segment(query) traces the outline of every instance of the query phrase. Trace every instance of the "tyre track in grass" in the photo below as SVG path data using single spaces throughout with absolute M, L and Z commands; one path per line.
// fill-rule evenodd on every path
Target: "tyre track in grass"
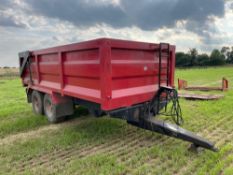
M 214 141 L 216 141 L 216 145 L 222 146 L 217 142 L 217 141 L 222 139 L 221 135 L 219 135 L 220 131 L 219 128 L 224 122 L 228 121 L 232 118 L 230 117 L 226 118 L 222 118 L 219 122 L 215 123 L 215 125 L 211 125 L 210 127 L 204 129 L 204 132 L 202 132 L 206 139 L 207 137 L 211 139 L 211 138 L 216 135 L 218 136 L 217 138 L 219 139 L 214 139 Z M 160 167 L 164 167 L 165 169 L 167 163 L 168 164 L 173 162 L 168 161 L 170 160 L 166 161 L 161 161 L 160 158 L 156 158 L 158 159 L 150 159 L 147 161 L 145 161 L 145 164 L 142 164 L 141 167 L 144 166 L 149 166 L 150 164 L 154 166 L 155 163 L 163 162 L 160 165 Z M 175 170 L 173 170 L 177 172 L 173 172 L 175 174 L 183 174 L 184 170 L 187 169 L 187 166 L 183 166 L 182 168 L 181 166 L 181 171 L 178 172 Z M 191 165 L 193 161 L 194 160 L 189 160 L 189 165 Z M 210 132 L 207 132 L 212 130 L 215 129 L 214 131 L 215 132 L 211 132 L 211 134 L 207 134 Z M 171 164 L 170 168 L 174 168 L 174 164 Z M 229 127 L 232 124 L 228 122 Z M 228 137 L 230 138 L 233 137 L 229 135 Z M 227 139 L 225 136 L 225 140 Z M 155 172 L 151 171 L 154 173 L 157 173 Z M 137 171 L 137 170 L 138 169 L 134 170 Z M 231 120 L 232 121 L 233 123 L 233 120 Z M 214 128 L 218 128 L 216 129 Z M 224 133 L 223 131 L 222 133 Z M 224 141 L 223 142 L 224 144 Z M 180 172 L 182 173 L 179 173 Z M 164 162 L 164 164 L 163 163 Z
M 66 127 L 74 126 L 81 123 L 81 121 L 87 121 L 83 119 L 85 118 L 81 119 L 83 120 L 77 119 L 76 121 L 76 118 L 74 122 L 74 120 L 64 123 L 55 125 L 51 125 L 52 128 L 56 128 L 53 130 L 57 130 L 59 129 L 64 127 L 62 126 L 68 126 Z M 67 153 L 71 151 L 69 150 L 73 148 L 71 146 L 71 148 L 67 148 L 63 150 L 64 149 L 60 150 L 61 149 L 56 150 L 51 153 L 48 154 L 44 153 L 41 155 L 36 157 L 36 158 L 41 157 L 46 159 L 46 157 L 50 157 L 48 156 L 54 157 L 50 155 L 52 154 L 56 154 L 54 155 L 58 154 L 58 155 L 63 153 L 64 150 L 68 152 Z M 31 160 L 31 163 L 34 159 L 34 157 L 29 157 L 25 162 L 30 162 Z M 19 162 L 14 162 L 16 163 L 12 165 L 15 165 Z M 22 165 L 22 162 L 20 165 L 24 166 L 24 162 Z M 75 145 L 78 146 L 80 146 L 80 144 Z M 47 131 L 47 129 L 44 130 Z M 76 147 L 74 148 L 75 150 L 76 148 Z M 124 127 L 123 125 L 122 128 Z
M 166 140 L 169 140 L 169 142 L 175 142 L 176 143 L 177 141 L 175 140 L 175 138 L 171 138 L 167 136 L 161 135 L 162 138 L 165 138 L 163 140 L 165 140 L 166 143 Z M 211 126 L 209 128 L 205 128 L 205 130 L 208 130 L 211 129 L 211 127 L 215 127 L 215 126 Z M 162 145 L 163 144 L 163 142 L 160 143 L 158 145 Z M 225 121 L 225 119 L 222 119 L 223 121 L 220 122 L 224 122 Z M 197 126 L 196 128 L 200 128 Z M 204 126 L 203 127 L 204 128 Z M 217 124 L 218 125 L 218 124 Z M 195 129 L 195 128 L 194 128 Z M 179 143 L 178 143 L 179 144 Z M 172 145 L 172 144 L 171 145 Z
M 132 129 L 125 135 L 121 137 L 115 138 L 117 139 L 112 139 L 111 142 L 106 142 L 102 144 L 99 143 L 87 146 L 85 145 L 73 146 L 64 150 L 63 149 L 47 154 L 46 153 L 39 156 L 33 158 L 28 161 L 24 162 L 24 164 L 19 164 L 18 170 L 23 171 L 29 167 L 31 168 L 33 167 L 45 165 L 52 166 L 50 165 L 54 164 L 54 161 L 57 161 L 62 160 L 62 164 L 64 164 L 64 161 L 70 162 L 68 161 L 72 160 L 71 156 L 72 157 L 76 155 L 81 157 L 85 157 L 87 153 L 88 154 L 92 154 L 97 152 L 99 148 L 100 149 L 103 149 L 116 144 L 122 140 L 122 139 L 127 138 L 134 139 L 135 137 L 135 129 L 130 128 Z
M 136 165 L 131 163 L 136 159 L 137 159 L 137 152 L 142 151 L 142 149 L 149 149 L 155 145 L 156 143 L 156 146 L 160 146 L 164 144 L 169 144 L 175 140 L 166 136 L 161 135 L 157 135 L 161 137 L 156 137 L 156 135 L 155 135 L 150 138 L 145 140 L 144 140 L 138 144 L 137 144 L 129 150 L 127 150 L 126 154 L 121 154 L 124 156 L 120 156 L 118 155 L 122 153 L 118 153 L 115 155 L 119 157 L 118 160 L 119 163 L 123 163 L 126 167 L 130 167 L 127 170 L 127 172 L 129 172 L 133 174 L 134 170 L 137 170 L 137 168 L 145 165 L 145 161 L 146 163 L 152 160 L 157 161 L 161 158 L 157 157 L 155 159 L 151 158 L 146 161 L 147 157 L 140 158 L 140 161 L 137 161 Z M 156 142 L 157 140 L 157 144 Z M 145 147 L 142 147 L 143 146 Z
M 186 171 L 180 174 L 188 174 L 186 175 L 190 174 L 190 172 L 194 174 L 196 173 L 194 172 L 199 172 L 197 171 L 203 168 L 203 166 L 206 166 L 208 162 L 208 159 L 207 162 L 197 162 L 199 161 L 192 162 L 192 164 L 191 165 L 187 167 Z M 222 155 L 219 155 L 218 159 L 221 160 L 228 156 L 232 151 L 233 150 L 227 150 L 223 152 Z M 211 164 L 213 164 L 217 165 L 217 159 L 216 162 L 211 162 Z M 209 173 L 208 171 L 208 173 L 206 172 L 208 175 Z
M 161 168 L 167 169 L 168 166 L 170 170 L 173 171 L 173 169 L 178 167 L 173 167 L 177 165 L 175 164 L 174 160 L 167 158 L 168 159 L 164 158 L 164 159 L 159 158 L 155 158 L 150 160 L 149 160 L 146 162 L 147 166 L 152 167 L 155 169 L 163 169 Z M 185 145 L 178 142 L 178 140 L 172 140 L 174 141 L 167 143 L 173 145 L 180 144 L 180 146 L 184 146 L 187 144 L 191 144 L 189 142 L 185 143 Z M 152 170 L 151 174 L 156 174 L 157 172 L 157 170 Z M 176 174 L 178 170 L 174 170 L 175 171 L 177 171 L 172 173 L 172 174 Z M 188 146 L 187 149 L 185 146 L 185 149 L 189 150 L 188 149 Z M 166 165 L 169 164 L 169 166 Z M 168 156 L 169 158 L 169 155 Z
M 205 131 L 206 131 L 205 134 L 205 138 L 209 139 L 215 142 L 215 143 L 217 147 L 221 147 L 225 144 L 226 140 L 233 139 L 233 127 L 231 131 L 227 131 L 232 133 L 226 137 L 225 136 L 225 131 L 223 131 L 218 128 L 224 127 L 222 125 L 225 121 L 227 124 L 227 126 L 232 126 L 233 124 L 233 122 L 232 117 L 227 117 L 229 118 L 224 118 L 224 120 L 222 120 L 214 125 L 212 126 L 211 124 L 211 129 L 216 129 L 212 132 L 210 132 L 210 134 L 208 134 L 208 131 L 210 131 L 212 131 L 208 129 L 210 128 L 206 128 Z M 183 166 L 178 173 L 175 174 L 180 175 L 186 173 L 191 169 L 195 169 L 195 167 L 199 166 L 198 162 L 197 165 L 196 165 L 192 163 L 196 160 L 190 160 L 188 164 L 190 166 Z M 225 156 L 227 156 L 229 152 L 229 151 L 225 153 Z M 221 131 L 222 134 L 220 135 L 217 133 L 221 133 L 219 132 Z M 218 136 L 214 137 L 212 137 L 216 135 Z M 230 121 L 229 123 L 229 119 L 231 119 Z M 226 126 L 225 124 L 224 126 Z
M 60 157 L 64 158 L 71 159 L 69 158 L 70 154 L 74 154 L 75 151 L 77 151 L 77 145 L 74 149 L 70 149 L 63 151 L 64 150 L 57 151 L 52 155 L 49 154 L 47 155 L 42 156 L 38 158 L 35 158 L 40 160 L 39 164 L 38 162 L 35 163 L 34 159 L 30 159 L 27 161 L 26 161 L 22 164 L 20 164 L 20 169 L 19 167 L 17 168 L 21 171 L 25 171 L 24 170 L 27 165 L 33 166 L 47 164 L 45 163 L 52 162 L 47 158 L 49 157 L 53 157 L 52 160 L 54 160 Z M 134 128 L 136 129 L 132 131 L 133 132 L 138 131 L 136 130 L 138 128 Z M 143 134 L 141 130 L 140 133 L 142 133 L 142 135 L 139 136 L 141 137 L 143 136 Z M 90 150 L 87 151 L 90 152 Z M 87 147 L 86 149 L 88 149 Z M 78 152 L 80 152 L 79 150 Z
M 185 168 L 187 169 L 182 169 L 185 171 L 181 172 L 183 171 L 179 171 L 180 173 L 178 174 L 190 174 L 190 172 L 194 172 L 193 173 L 202 168 L 204 168 L 202 167 L 206 165 L 207 164 L 203 164 L 203 161 L 201 165 L 200 162 L 196 161 L 195 161 L 189 161 L 188 165 L 190 165 Z M 233 150 L 228 150 L 224 152 L 223 151 L 222 155 L 220 155 L 218 159 L 221 160 L 222 160 L 229 156 L 229 155 L 232 151 Z
M 166 137 L 158 137 L 158 139 L 155 135 L 154 137 L 152 137 L 150 141 L 145 140 L 138 144 L 137 146 L 140 148 L 144 149 L 146 149 L 144 148 L 149 149 L 153 146 L 155 146 L 153 145 L 159 146 L 166 143 L 168 138 Z M 134 151 L 130 152 L 129 152 L 125 154 L 121 157 L 118 158 L 119 163 L 120 162 L 124 162 L 125 165 L 129 165 L 131 161 L 132 159 L 133 161 L 133 158 L 137 156 Z
M 34 134 L 39 134 L 41 135 L 37 137 L 40 137 L 44 134 L 42 133 L 47 133 L 49 131 L 56 131 L 64 127 L 65 126 L 74 126 L 78 124 L 80 124 L 81 121 L 77 119 L 74 120 L 76 121 L 70 121 L 69 123 L 65 123 L 54 125 L 49 125 L 48 127 L 44 127 L 37 130 L 29 131 L 31 132 L 27 135 L 27 133 L 25 134 L 28 136 L 32 136 L 30 137 L 24 138 L 26 139 L 22 141 L 25 141 L 33 137 L 34 138 L 38 138 L 33 135 Z M 24 167 L 25 162 L 29 162 L 34 160 L 32 159 L 34 158 L 30 157 L 22 163 L 20 165 Z M 24 134 L 25 133 L 20 133 L 15 136 L 17 136 L 15 140 L 13 141 L 16 141 L 23 138 L 21 138 L 21 134 Z M 13 165 L 13 167 L 18 166 L 18 162 L 15 162 L 11 165 Z M 52 152 L 54 152 L 55 155 L 56 153 L 59 154 L 60 152 L 60 150 L 56 150 Z M 45 154 L 47 155 L 43 155 L 46 156 L 50 156 L 50 154 Z
M 127 151 L 128 153 L 133 152 L 127 156 L 128 158 L 132 156 L 130 155 L 133 154 L 141 147 L 140 144 L 143 146 L 148 143 L 147 139 L 148 138 L 144 138 L 138 142 L 137 141 L 132 143 L 134 145 L 138 145 L 134 147 L 131 148 L 133 149 L 127 150 Z M 76 147 L 70 150 L 66 153 L 67 152 L 62 152 L 60 156 L 57 157 L 61 157 L 63 159 L 68 157 L 69 162 L 73 159 L 69 159 L 70 155 L 72 158 L 71 154 L 73 154 L 76 149 L 77 152 L 77 148 Z M 214 126 L 206 128 L 204 131 L 207 130 L 209 131 L 213 129 L 210 128 L 215 128 L 227 119 L 222 119 L 224 120 L 220 120 L 220 122 L 216 123 Z M 127 146 L 125 146 L 125 147 L 121 149 L 121 152 L 117 153 L 119 150 L 113 151 L 111 151 L 111 153 L 115 153 L 116 155 L 120 154 L 126 149 L 127 149 Z M 51 161 L 48 161 L 48 160 L 44 162 L 43 161 L 32 166 L 40 166 L 46 164 Z M 215 132 L 212 132 L 213 135 L 219 132 L 218 130 L 215 130 Z M 121 157 L 120 162 L 124 162 L 124 160 L 125 158 L 122 159 Z M 146 144 L 141 144 L 141 141 L 144 141 L 145 143 Z M 96 151 L 94 148 L 93 152 L 96 153 Z M 152 139 L 152 141 L 150 143 L 152 142 L 152 146 L 154 144 Z M 127 157 L 124 154 L 123 155 L 123 157 Z M 56 156 L 55 158 L 51 160 L 56 160 Z M 126 136 L 124 137 L 129 137 L 130 135 Z M 166 138 L 167 140 L 167 137 L 163 137 L 161 138 Z M 129 144 L 125 144 L 129 146 L 131 145 Z M 87 152 L 91 151 L 87 149 Z M 85 158 L 86 156 L 84 155 L 83 157 Z M 207 131 L 204 133 L 208 133 Z M 100 146 L 100 150 L 102 149 Z M 69 154 L 68 155 L 68 156 L 65 155 Z M 136 131 L 138 132 L 137 129 Z M 143 131 L 138 131 L 141 132 Z M 56 154 L 58 153 L 53 153 Z M 134 139 L 136 139 L 135 137 Z M 46 158 L 44 159 L 46 160 Z M 143 137 L 143 134 L 142 135 Z M 159 142 L 159 139 L 158 140 Z M 124 145 L 124 142 L 123 143 Z M 136 148 L 138 149 L 135 149 Z M 97 152 L 98 154 L 98 151 Z
M 177 143 L 175 142 L 179 142 L 173 139 L 175 138 L 169 138 L 171 137 L 161 135 L 161 137 L 165 138 L 163 139 L 165 142 L 164 143 L 166 143 L 166 139 L 167 140 L 169 140 L 169 142 L 174 142 Z M 216 126 L 211 126 L 209 128 L 205 128 L 205 130 L 211 130 L 212 127 L 214 128 Z M 222 121 L 220 122 L 223 122 L 227 119 L 222 119 Z M 163 142 L 162 142 L 157 145 L 162 145 L 163 143 Z M 216 127 L 218 125 L 220 124 L 220 123 L 217 123 Z M 196 128 L 198 128 L 197 126 Z M 204 126 L 203 125 L 203 127 L 204 127 Z M 172 146 L 172 143 L 171 144 Z M 178 144 L 179 144 L 180 143 L 178 143 Z M 174 143 L 173 143 L 173 144 L 174 144 Z
M 64 168 L 63 167 L 69 162 L 75 159 L 76 158 L 80 159 L 81 160 L 93 155 L 107 152 L 112 149 L 119 148 L 120 148 L 119 143 L 123 142 L 122 143 L 124 144 L 124 141 L 120 141 L 122 140 L 121 139 L 117 141 L 118 143 L 110 143 L 112 144 L 107 143 L 105 147 L 101 148 L 102 147 L 91 149 L 92 150 L 81 151 L 82 152 L 78 155 L 76 154 L 71 157 L 67 157 L 67 160 L 58 161 L 56 162 L 61 163 L 56 165 L 53 165 L 53 169 L 56 169 L 56 172 L 61 171 L 59 170 Z M 132 142 L 129 140 L 133 140 L 132 141 L 136 139 L 134 135 L 134 137 L 131 136 L 126 138 L 129 139 L 128 142 Z M 65 165 L 64 162 L 64 161 L 67 162 Z M 60 165 L 61 164 L 62 164 L 62 166 Z
M 122 147 L 118 147 L 118 149 L 112 149 L 112 151 L 108 152 L 107 152 L 106 156 L 113 156 L 118 157 L 117 162 L 120 164 L 126 165 L 127 168 L 127 166 L 125 162 L 132 158 L 132 157 L 136 155 L 136 153 L 142 150 L 143 149 L 148 148 L 153 145 L 154 145 L 154 142 L 157 141 L 161 144 L 165 142 L 162 142 L 162 137 L 159 138 L 155 135 L 149 135 L 151 136 L 142 137 L 138 137 L 141 139 L 134 140 L 130 143 L 124 144 Z M 130 170 L 130 169 L 128 170 L 124 170 L 129 172 Z M 82 171 L 78 173 L 81 174 L 82 174 Z M 142 136 L 144 136 L 144 133 L 142 133 Z
M 105 153 L 106 156 L 112 156 L 117 157 L 117 162 L 120 164 L 124 164 L 124 161 L 120 161 L 118 160 L 120 159 L 122 160 L 122 157 L 128 155 L 126 154 L 130 152 L 132 152 L 136 153 L 135 152 L 140 150 L 140 147 L 138 143 L 139 143 L 148 139 L 148 137 L 143 137 L 144 135 L 143 131 L 140 136 L 136 139 L 134 139 L 130 142 L 124 142 L 121 144 L 116 146 L 118 147 L 115 149 L 110 148 L 109 151 L 102 151 L 98 153 Z M 86 170 L 82 170 L 77 173 L 81 174 L 85 172 L 85 171 Z M 126 151 L 127 153 L 125 153 Z
M 117 156 L 115 157 L 121 156 L 124 151 L 128 152 L 137 151 L 138 149 L 138 145 L 139 145 L 138 143 L 146 139 L 148 139 L 148 137 L 146 138 L 142 136 L 144 136 L 144 132 L 141 131 L 138 135 L 137 133 L 137 138 L 130 139 L 132 140 L 130 141 L 126 140 L 122 140 L 122 142 L 121 143 L 116 145 L 113 148 L 112 146 L 108 148 L 105 150 L 100 150 L 95 154 L 105 154 L 107 157 L 107 155 L 112 156 Z M 81 174 L 80 171 L 79 174 Z
M 109 153 L 117 157 L 117 161 L 118 163 L 122 163 L 126 164 L 127 160 L 131 159 L 132 157 L 136 155 L 135 153 L 142 149 L 149 148 L 156 143 L 154 142 L 156 141 L 161 142 L 162 140 L 162 138 L 159 138 L 155 135 L 150 135 L 143 137 L 139 138 L 141 139 L 136 140 L 133 142 L 129 144 L 124 145 L 119 151 L 113 151 Z
M 208 134 L 206 137 L 210 139 L 214 139 L 212 140 L 215 141 L 216 145 L 221 147 L 222 146 L 232 139 L 233 137 L 233 120 L 231 116 L 231 120 L 227 120 L 229 121 L 227 122 L 223 125 L 221 125 L 215 129 L 212 133 Z M 223 129 L 226 127 L 231 127 L 232 129 L 228 130 Z
M 233 120 L 232 116 L 227 116 L 229 117 L 223 118 L 220 121 L 220 122 L 215 123 L 218 125 L 213 125 L 216 127 L 212 127 L 212 130 L 208 130 L 213 133 L 208 134 L 208 131 L 205 133 L 206 137 L 207 138 L 213 140 L 217 146 L 218 147 L 220 148 L 224 146 L 224 144 L 229 143 L 233 140 L 233 128 L 232 128 L 233 124 Z M 226 151 L 222 157 L 225 157 L 222 159 L 227 159 L 229 155 L 230 152 L 232 152 L 232 150 L 228 151 Z M 193 169 L 198 166 L 199 168 L 199 164 L 198 163 L 193 167 L 189 167 L 189 169 L 185 169 L 187 170 L 184 172 L 188 172 L 188 170 Z M 227 128 L 231 127 L 232 129 L 225 129 L 227 126 Z M 213 132 L 211 131 L 214 130 Z M 182 172 L 184 171 L 180 171 Z M 184 173 L 180 173 L 182 174 Z
M 42 134 L 51 131 L 55 131 L 60 129 L 64 127 L 70 126 L 74 126 L 81 123 L 81 122 L 85 121 L 85 118 L 78 118 L 76 119 L 75 119 L 68 121 L 64 123 L 54 124 L 50 124 L 46 126 L 41 126 L 40 128 L 32 130 L 30 130 L 26 132 L 22 132 L 15 134 L 9 135 L 1 139 L 0 140 L 0 146 L 5 145 L 15 144 L 13 143 L 19 141 L 21 142 L 26 141 L 32 138 L 38 138 L 44 135 Z
M 215 128 L 219 126 L 221 126 L 221 124 L 227 121 L 230 117 L 228 118 L 223 118 L 217 123 L 214 124 L 216 125 L 211 125 L 207 128 L 204 128 L 204 126 L 201 128 L 205 129 L 200 133 L 204 133 L 206 134 L 202 134 L 200 135 L 205 135 L 209 133 L 208 131 L 210 131 Z M 151 159 L 153 160 L 145 161 L 145 164 L 152 164 L 149 162 L 154 162 L 154 161 L 158 163 L 158 162 L 162 162 L 159 160 L 157 162 L 156 158 L 155 160 Z M 216 132 L 210 132 L 214 135 L 219 131 L 214 131 Z M 186 166 L 183 166 L 181 169 L 183 168 L 186 169 Z M 174 139 L 173 142 L 176 142 Z M 140 166 L 144 166 L 143 164 Z M 158 157 L 157 159 L 159 159 Z M 181 172 L 183 172 L 182 170 Z M 178 172 L 177 174 L 179 174 Z M 190 162 L 191 164 L 191 161 Z M 166 162 L 165 163 L 166 165 Z
M 233 118 L 231 116 L 227 116 L 229 117 L 219 119 L 217 123 L 216 121 L 214 124 L 207 126 L 209 127 L 203 126 L 202 126 L 201 130 L 203 131 L 199 132 L 197 133 L 200 134 L 207 135 L 209 132 L 214 130 L 215 129 L 220 127 L 221 125 L 222 127 L 222 124 L 226 123 L 231 119 Z
M 185 166 L 182 166 L 179 170 L 179 171 L 174 170 L 177 172 L 174 172 L 173 170 L 173 174 L 176 175 L 181 175 L 188 174 L 186 175 L 190 174 L 191 171 L 191 174 L 196 172 L 199 169 L 205 165 L 206 164 L 199 164 L 204 162 L 200 162 L 195 158 L 199 158 L 197 157 L 193 158 L 195 159 L 190 159 L 186 162 Z M 230 151 L 228 151 L 224 153 L 223 156 L 220 157 L 222 157 L 227 156 Z M 198 154 L 197 152 L 196 154 Z M 201 152 L 200 154 L 202 154 Z
M 137 153 L 142 151 L 144 148 L 144 151 L 146 151 L 145 149 L 149 149 L 155 145 L 158 146 L 167 145 L 171 145 L 175 140 L 172 138 L 165 136 L 161 135 L 159 138 L 155 137 L 150 138 L 150 140 L 147 139 L 147 140 L 142 141 L 143 143 L 137 144 L 129 150 L 127 150 L 126 154 L 121 154 L 124 156 L 120 156 L 118 155 L 122 153 L 117 153 L 116 156 L 119 157 L 118 160 L 119 163 L 123 163 L 126 167 L 128 167 L 126 171 L 130 174 L 134 174 L 140 167 L 144 166 L 150 162 L 158 162 L 160 161 L 160 157 L 152 158 L 154 157 L 148 156 L 151 158 L 148 158 L 147 152 L 145 156 L 144 154 L 144 157 L 140 157 L 140 160 L 135 163 L 133 163 L 135 159 L 138 159 L 137 154 Z M 143 148 L 142 146 L 143 144 Z M 147 154 L 147 158 L 146 156 Z
M 223 165 L 221 169 L 219 169 L 217 174 L 222 175 L 223 175 L 224 171 L 226 168 L 229 168 L 233 167 L 233 157 L 231 156 L 233 152 L 233 149 L 232 149 L 228 152 L 227 153 L 228 156 L 225 156 L 219 163 Z M 214 170 L 215 172 L 215 174 L 217 170 L 214 169 L 212 169 L 212 171 Z
M 139 138 L 139 139 L 133 141 L 123 145 L 122 147 L 119 147 L 119 149 L 113 150 L 109 152 L 107 152 L 106 156 L 112 156 L 117 157 L 117 162 L 120 164 L 126 165 L 127 168 L 127 166 L 125 162 L 133 156 L 135 156 L 137 152 L 141 151 L 143 149 L 148 148 L 153 145 L 154 145 L 154 142 L 157 141 L 161 144 L 165 142 L 161 142 L 161 139 L 163 138 L 157 139 L 159 138 L 155 135 L 149 135 L 144 137 L 140 137 Z M 84 173 L 85 170 L 80 171 L 82 172 L 77 172 L 80 174 Z M 128 170 L 124 170 L 129 172 L 130 170 L 129 168 Z M 143 133 L 142 133 L 142 136 L 145 134 Z M 127 158 L 127 159 L 124 158 L 128 157 Z
M 51 165 L 56 171 L 54 172 L 58 172 L 62 170 L 66 165 L 76 159 L 80 159 L 81 160 L 94 155 L 97 154 L 105 153 L 110 151 L 111 150 L 116 150 L 120 149 L 121 145 L 123 145 L 125 141 L 130 142 L 131 142 L 136 139 L 137 139 L 138 135 L 134 135 L 136 134 L 134 132 L 133 134 L 122 137 L 115 139 L 110 142 L 106 142 L 106 144 L 95 147 L 93 145 L 91 148 L 84 151 L 83 150 L 79 150 L 81 151 L 70 156 L 68 156 L 63 159 L 62 159 L 55 164 Z
M 198 132 L 197 135 L 199 135 L 207 139 L 208 140 L 215 141 L 215 142 L 218 140 L 213 140 L 213 136 L 218 135 L 220 129 L 218 128 L 222 128 L 221 127 L 224 123 L 228 123 L 228 125 L 230 125 L 229 120 L 229 119 L 233 119 L 232 118 L 230 115 L 229 117 L 220 119 L 219 121 L 212 125 L 209 125 L 209 127 L 202 126 L 202 129 L 205 129 L 201 131 L 203 132 Z M 233 120 L 230 121 L 233 122 Z
M 174 160 L 164 157 L 162 158 L 155 160 L 157 159 L 155 159 L 151 161 L 148 162 L 146 166 L 147 166 L 150 174 L 158 174 L 160 171 L 160 173 L 162 172 L 166 173 L 164 172 L 169 172 L 169 173 L 171 172 L 173 167 L 171 167 L 175 164 Z
M 168 162 L 163 161 L 165 160 L 160 158 L 162 157 L 156 156 L 155 158 L 155 155 L 150 155 L 148 152 L 147 155 L 141 158 L 139 159 L 141 160 L 137 160 L 135 164 L 133 164 L 134 160 L 133 159 L 129 160 L 129 158 L 126 162 L 126 165 L 130 167 L 130 170 L 128 170 L 129 174 L 138 174 L 138 173 L 142 167 L 148 167 L 148 172 L 146 173 L 150 172 L 158 166 L 162 165 L 164 162 L 164 164 Z M 174 139 L 170 138 L 165 138 L 167 139 L 163 139 L 163 141 L 158 143 L 156 146 L 162 146 L 164 144 L 170 145 L 173 141 L 174 143 Z
M 219 134 L 216 138 L 216 145 L 220 146 L 218 147 L 223 147 L 224 145 L 229 144 L 231 145 L 231 149 L 230 149 L 224 153 L 220 162 L 221 164 L 222 162 L 223 166 L 219 173 L 220 174 L 225 171 L 223 170 L 226 168 L 231 167 L 231 164 L 230 163 L 231 161 L 233 164 L 233 157 L 231 157 L 231 156 L 233 152 L 233 147 L 231 143 L 232 143 L 233 137 L 233 127 L 232 128 L 231 130 L 227 130 L 227 131 L 219 129 L 219 131 L 218 132 L 222 134 Z M 231 121 L 227 123 L 228 128 L 229 126 L 233 126 L 233 122 L 233 120 L 231 120 Z M 229 160 L 227 159 L 230 159 L 230 161 L 229 163 Z M 225 137 L 222 137 L 223 136 Z
M 69 152 L 73 155 L 71 156 L 66 154 L 62 154 L 67 156 L 65 156 L 60 157 L 62 161 L 55 161 L 58 162 L 62 162 L 62 166 L 59 164 L 54 167 L 54 162 L 51 164 L 46 164 L 48 162 L 52 163 L 51 162 L 53 161 L 46 161 L 45 163 L 47 168 L 48 167 L 52 167 L 58 171 L 63 167 L 69 162 L 76 158 L 82 159 L 92 155 L 102 153 L 106 153 L 106 152 L 111 155 L 121 155 L 124 150 L 127 150 L 128 147 L 130 147 L 130 150 L 128 151 L 132 152 L 139 149 L 138 148 L 138 147 L 141 148 L 140 144 L 138 143 L 145 142 L 146 145 L 148 141 L 152 144 L 153 144 L 154 140 L 157 140 L 157 136 L 156 138 L 155 135 L 151 135 L 155 138 L 153 140 L 149 139 L 152 137 L 150 136 L 144 137 L 144 132 L 140 130 L 138 134 L 138 130 L 133 130 L 134 135 L 128 135 L 118 139 L 119 140 L 113 140 L 112 143 L 107 142 L 103 148 L 103 145 L 97 148 L 96 149 L 93 145 L 91 149 L 86 149 L 86 151 L 80 150 L 78 151 L 76 150 L 79 154 L 73 152 L 73 150 Z M 42 164 L 40 163 L 36 165 L 32 166 L 34 167 L 39 166 L 44 166 L 43 161 Z M 54 159 L 58 160 L 59 156 L 53 159 L 54 161 Z M 126 138 L 126 140 L 124 139 L 121 138 Z M 146 140 L 147 142 L 144 141 Z
M 128 157 L 129 158 L 125 160 L 128 160 L 129 165 L 130 163 L 131 155 L 135 153 L 135 151 L 128 150 L 125 152 L 127 152 L 124 156 L 124 157 Z M 170 138 L 163 136 L 159 137 L 162 138 L 163 138 L 165 139 L 160 140 L 159 139 L 155 139 L 160 142 L 159 143 L 158 145 L 161 145 L 167 142 L 166 141 L 167 140 Z M 149 159 L 149 162 L 154 162 L 159 161 L 160 158 L 158 158 L 154 160 Z M 148 145 L 147 141 L 146 144 L 148 149 L 150 146 L 151 145 Z M 124 163 L 124 160 L 120 159 L 121 160 L 119 161 Z M 174 139 L 170 139 L 170 143 L 172 140 L 174 143 Z M 152 145 L 153 145 L 155 140 L 154 140 L 152 140 Z M 140 143 L 138 146 L 136 143 L 136 147 L 140 147 Z M 132 149 L 132 150 L 136 150 L 133 146 Z M 120 153 L 116 154 L 116 155 L 120 155 L 118 154 Z M 165 141 L 163 141 L 161 140 L 164 140 Z
M 227 136 L 223 139 L 221 139 L 215 144 L 220 145 L 221 145 L 221 146 L 227 143 L 232 142 L 233 138 L 233 129 L 230 131 L 224 131 L 223 133 L 227 134 L 225 135 Z
M 215 128 L 219 126 L 227 120 L 226 118 L 221 118 L 219 122 L 215 123 L 215 125 L 212 125 L 207 128 L 204 128 L 204 130 L 200 133 L 205 133 L 205 134 L 197 134 L 200 135 L 204 136 L 205 139 L 206 137 L 205 138 L 206 133 L 208 133 L 208 131 L 210 131 Z M 178 172 L 182 172 L 180 173 L 183 174 L 183 171 L 188 167 L 185 165 L 182 167 L 181 167 L 180 171 L 177 172 L 177 171 L 173 173 L 176 174 L 181 174 Z M 195 160 L 190 160 L 189 164 L 190 164 Z M 215 132 L 213 132 L 215 133 L 211 132 L 213 135 L 216 134 Z M 151 161 L 150 159 L 149 162 Z M 203 125 L 202 129 L 203 127 L 204 127 Z M 153 160 L 152 161 L 153 163 Z

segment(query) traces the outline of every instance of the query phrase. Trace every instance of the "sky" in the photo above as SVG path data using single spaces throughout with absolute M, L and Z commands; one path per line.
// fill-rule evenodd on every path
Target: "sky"
M 215 48 L 220 49 L 224 46 L 233 46 L 233 0 L 0 0 L 0 66 L 18 66 L 18 52 L 43 48 L 72 43 L 104 37 L 132 40 L 156 43 L 167 42 L 176 45 L 177 51 L 182 51 L 186 52 L 191 48 L 197 48 L 200 53 L 204 52 L 209 53 Z

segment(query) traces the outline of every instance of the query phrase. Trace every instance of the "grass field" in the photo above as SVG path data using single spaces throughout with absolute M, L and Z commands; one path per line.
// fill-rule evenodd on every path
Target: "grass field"
M 229 67 L 227 68 L 215 68 L 183 70 L 177 70 L 176 77 L 188 80 L 192 85 L 207 85 L 216 86 L 220 85 L 223 76 L 229 79 L 230 83 L 230 90 L 227 92 L 214 92 L 220 94 L 224 94 L 225 98 L 218 101 L 194 101 L 180 100 L 181 105 L 185 122 L 183 127 L 193 131 L 203 136 L 216 143 L 220 151 L 216 153 L 205 150 L 199 153 L 190 152 L 188 148 L 190 144 L 182 141 L 133 127 L 127 124 L 123 121 L 106 117 L 100 118 L 94 118 L 89 115 L 86 110 L 82 108 L 78 108 L 73 116 L 66 122 L 54 125 L 48 123 L 45 117 L 41 116 L 36 116 L 32 113 L 31 106 L 26 103 L 25 89 L 21 87 L 21 83 L 18 78 L 8 79 L 4 78 L 0 79 L 0 174 L 111 174 L 174 174 L 178 175 L 185 174 L 220 174 L 233 175 L 233 89 L 233 68 Z

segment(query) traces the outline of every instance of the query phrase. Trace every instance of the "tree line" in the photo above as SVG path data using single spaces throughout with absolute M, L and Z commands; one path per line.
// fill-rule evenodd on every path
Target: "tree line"
M 222 47 L 222 49 L 221 50 L 215 49 L 210 53 L 210 55 L 203 53 L 204 54 L 199 54 L 197 49 L 195 48 L 190 49 L 187 53 L 183 52 L 177 52 L 176 55 L 176 66 L 179 67 L 183 67 L 202 66 L 215 66 L 227 64 L 233 64 L 233 46 L 231 47 Z

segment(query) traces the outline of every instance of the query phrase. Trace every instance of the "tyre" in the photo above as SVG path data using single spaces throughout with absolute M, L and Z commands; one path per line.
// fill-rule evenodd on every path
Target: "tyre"
M 56 123 L 61 121 L 65 118 L 63 117 L 58 117 L 57 114 L 56 110 L 57 106 L 53 103 L 50 95 L 48 94 L 47 93 L 44 97 L 43 103 L 44 107 L 44 112 L 47 117 L 48 121 L 52 123 Z
M 32 107 L 35 114 L 37 114 L 42 115 L 44 111 L 43 110 L 43 94 L 35 90 L 33 90 L 31 97 Z

